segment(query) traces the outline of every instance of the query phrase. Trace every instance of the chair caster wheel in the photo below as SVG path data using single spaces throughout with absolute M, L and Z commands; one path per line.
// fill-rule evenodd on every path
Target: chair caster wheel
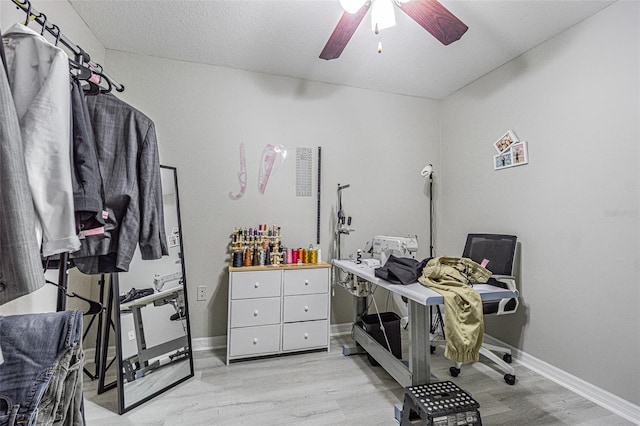
M 502 358 L 505 362 L 511 364 L 512 362 L 512 355 L 508 353 L 505 353 Z
M 430 345 L 430 353 L 433 354 L 435 353 L 436 349 L 437 348 L 433 345 Z
M 510 385 L 514 385 L 516 380 L 516 377 L 513 375 L 509 374 L 505 374 L 504 377 L 505 382 Z
M 452 377 L 457 377 L 460 373 L 461 370 L 458 368 L 454 367 L 450 367 L 450 369 L 449 370 Z

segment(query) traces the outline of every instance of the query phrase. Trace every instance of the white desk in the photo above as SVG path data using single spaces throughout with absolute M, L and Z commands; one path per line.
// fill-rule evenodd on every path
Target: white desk
M 189 343 L 186 333 L 182 336 L 173 339 L 164 343 L 150 347 L 148 347 L 145 336 L 144 326 L 141 309 L 150 304 L 154 304 L 154 306 L 160 306 L 170 303 L 178 303 L 177 300 L 184 297 L 184 289 L 182 283 L 181 285 L 145 296 L 120 305 L 120 313 L 130 311 L 133 313 L 137 347 L 138 351 L 136 355 L 126 360 L 125 364 L 126 376 L 129 381 L 134 381 L 140 370 L 144 374 L 148 367 L 148 361 L 152 359 L 173 351 L 186 351 L 189 345 Z M 139 368 L 134 368 L 135 363 L 139 365 Z
M 357 322 L 364 313 L 366 306 L 366 297 L 356 297 L 354 320 L 352 331 L 352 336 L 355 341 L 404 387 L 429 383 L 431 382 L 430 364 L 429 311 L 428 306 L 443 304 L 444 300 L 443 296 L 417 282 L 408 285 L 394 284 L 376 277 L 373 268 L 347 260 L 333 260 L 332 265 L 361 279 L 384 288 L 405 297 L 409 300 L 409 337 L 410 337 L 408 366 L 394 356 L 367 333 Z M 518 292 L 484 284 L 476 284 L 472 287 L 479 293 L 483 301 L 493 301 L 505 298 L 513 298 L 518 296 Z

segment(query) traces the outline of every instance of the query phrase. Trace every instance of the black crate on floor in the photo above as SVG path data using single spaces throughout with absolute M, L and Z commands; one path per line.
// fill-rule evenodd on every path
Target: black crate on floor
M 362 328 L 386 349 L 390 351 L 396 358 L 401 359 L 402 357 L 402 350 L 400 328 L 400 322 L 401 318 L 394 312 L 382 312 L 384 313 L 377 314 L 371 314 L 362 316 Z M 384 326 L 384 331 L 390 345 L 388 346 L 380 324 L 380 320 Z

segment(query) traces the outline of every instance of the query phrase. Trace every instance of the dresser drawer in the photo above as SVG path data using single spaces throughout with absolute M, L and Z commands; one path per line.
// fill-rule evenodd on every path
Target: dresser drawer
M 279 324 L 281 320 L 280 314 L 281 308 L 280 309 L 281 298 L 261 298 L 259 299 L 248 299 L 232 300 L 231 305 L 230 327 L 241 327 L 276 324 Z
M 283 321 L 287 323 L 289 322 L 306 321 L 325 319 L 328 319 L 328 294 L 314 294 L 310 295 L 287 296 L 284 298 L 283 315 Z
M 229 350 L 230 357 L 249 356 L 279 352 L 280 350 L 280 325 L 270 325 L 272 326 L 251 327 L 235 329 L 230 329 Z
M 329 277 L 329 268 L 324 268 L 320 269 L 284 270 L 284 295 L 295 295 L 321 293 L 328 293 Z
M 298 350 L 328 346 L 328 320 L 312 321 L 300 323 L 283 324 L 283 351 Z
M 265 297 L 279 297 L 281 294 L 281 281 L 282 275 L 281 271 L 255 271 L 251 272 L 235 272 L 231 274 L 231 298 L 234 299 L 260 298 Z

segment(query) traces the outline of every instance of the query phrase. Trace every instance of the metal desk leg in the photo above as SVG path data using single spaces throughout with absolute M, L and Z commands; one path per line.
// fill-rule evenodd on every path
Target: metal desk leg
M 353 296 L 353 325 L 357 324 L 360 319 L 365 312 L 367 304 L 367 297 L 361 297 Z M 367 352 L 360 346 L 356 344 L 352 345 L 343 345 L 342 351 L 344 356 L 346 356 L 364 353 Z
M 136 328 L 136 339 L 138 354 L 141 354 L 147 348 L 145 336 L 144 332 L 144 328 L 141 310 L 142 307 L 138 306 L 133 306 L 131 309 L 133 315 L 134 325 Z
M 430 361 L 430 347 L 428 323 L 428 307 L 411 300 L 409 300 L 409 331 L 410 335 L 409 356 L 409 369 L 412 373 L 412 385 L 431 383 Z

